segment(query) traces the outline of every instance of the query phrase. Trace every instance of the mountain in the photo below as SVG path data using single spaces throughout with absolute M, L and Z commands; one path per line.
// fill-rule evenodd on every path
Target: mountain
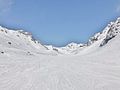
M 1 47 L 7 48 L 9 49 L 13 49 L 29 52 L 37 53 L 41 53 L 45 54 L 43 53 L 50 54 L 56 54 L 56 52 L 54 53 L 53 51 L 52 53 L 47 50 L 47 48 L 38 41 L 33 38 L 32 34 L 28 32 L 24 32 L 23 30 L 15 30 L 17 31 L 13 30 L 10 30 L 6 28 L 0 27 L 0 41 L 1 41 L 0 43 Z
M 84 44 L 71 43 L 64 47 L 55 47 L 51 45 L 42 45 L 41 43 L 34 39 L 31 33 L 25 32 L 21 30 L 11 30 L 1 27 L 0 28 L 0 90 L 120 90 L 120 18 L 118 18 L 115 22 L 111 22 L 102 32 L 96 34 L 92 37 L 89 39 L 88 43 Z
M 120 18 L 119 18 L 114 22 L 112 22 L 109 24 L 107 26 L 103 31 L 96 34 L 92 37 L 91 37 L 87 43 L 88 44 L 83 44 L 71 43 L 64 47 L 59 47 L 61 48 L 51 46 L 50 44 L 50 46 L 46 46 L 47 48 L 51 50 L 55 50 L 62 54 L 79 54 L 79 52 L 81 52 L 85 49 L 90 47 L 95 44 L 97 44 L 97 47 L 101 47 L 105 45 L 113 38 L 118 34 L 120 33 Z

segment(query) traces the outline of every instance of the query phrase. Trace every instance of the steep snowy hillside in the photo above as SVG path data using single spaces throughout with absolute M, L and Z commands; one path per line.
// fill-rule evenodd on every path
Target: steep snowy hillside
M 30 33 L 21 31 L 16 31 L 5 29 L 7 28 L 0 27 L 0 90 L 120 90 L 120 32 L 120 20 L 119 18 L 114 22 L 110 23 L 103 31 L 103 32 L 97 34 L 90 38 L 89 42 L 86 44 L 80 44 L 72 43 L 68 45 L 65 47 L 60 47 L 60 48 L 52 46 L 43 45 L 41 44 L 37 41 L 33 39 Z
M 12 50 L 13 49 L 19 50 L 23 51 L 27 53 L 33 52 L 34 53 L 39 53 L 48 54 L 46 55 L 51 54 L 55 55 L 58 54 L 54 51 L 52 52 L 47 50 L 47 48 L 43 45 L 38 42 L 38 41 L 33 38 L 31 33 L 25 32 L 22 30 L 15 31 L 13 30 L 9 30 L 5 28 L 1 27 L 0 28 L 0 46 L 3 48 L 1 49 L 5 48 L 5 49 L 7 48 Z

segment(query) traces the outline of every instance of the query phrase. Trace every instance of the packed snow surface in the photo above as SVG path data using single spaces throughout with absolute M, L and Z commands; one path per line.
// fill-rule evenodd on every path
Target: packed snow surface
M 39 42 L 34 39 L 30 33 L 20 30 L 16 31 L 12 30 L 5 29 L 7 28 L 0 27 L 0 90 L 120 90 L 120 19 L 118 18 L 115 22 L 111 22 L 102 32 L 96 34 L 92 37 L 90 39 L 87 44 L 80 44 L 72 43 L 64 47 L 56 47 L 48 45 L 43 45 Z

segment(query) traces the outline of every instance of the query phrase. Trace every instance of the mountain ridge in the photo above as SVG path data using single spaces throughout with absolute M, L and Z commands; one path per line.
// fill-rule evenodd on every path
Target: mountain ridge
M 98 47 L 102 47 L 103 46 L 109 42 L 109 40 L 113 38 L 119 33 L 120 33 L 120 18 L 116 18 L 118 19 L 114 22 L 111 22 L 111 23 L 106 26 L 108 27 L 104 27 L 106 28 L 101 32 L 96 33 L 94 36 L 89 39 L 87 43 L 83 44 L 82 43 L 78 44 L 73 42 L 63 47 L 55 47 L 51 45 L 45 45 L 41 44 L 38 40 L 34 39 L 33 35 L 31 33 L 27 32 L 26 32 L 23 30 L 10 30 L 1 26 L 0 27 L 0 31 L 3 32 L 4 32 L 4 34 L 10 33 L 12 34 L 16 34 L 17 37 L 20 37 L 20 35 L 24 36 L 24 38 L 27 38 L 29 42 L 33 44 L 33 48 L 34 47 L 38 49 L 42 47 L 42 49 L 47 50 L 58 53 L 63 54 L 76 54 L 80 51 L 78 50 L 83 50 L 85 48 L 90 46 L 95 43 L 99 42 L 99 43 Z

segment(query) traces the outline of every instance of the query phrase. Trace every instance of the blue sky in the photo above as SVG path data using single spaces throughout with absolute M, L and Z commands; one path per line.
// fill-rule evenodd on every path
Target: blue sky
M 41 43 L 46 44 L 51 44 L 55 46 L 63 46 L 71 42 L 82 43 L 80 42 L 84 43 L 87 42 L 90 36 L 94 35 L 94 33 L 98 32 L 103 30 L 103 29 L 111 20 L 115 20 L 119 15 L 120 17 L 120 0 L 0 0 L 0 25 L 16 29 L 23 29 L 26 31 L 32 32 L 35 38 L 37 38 Z

